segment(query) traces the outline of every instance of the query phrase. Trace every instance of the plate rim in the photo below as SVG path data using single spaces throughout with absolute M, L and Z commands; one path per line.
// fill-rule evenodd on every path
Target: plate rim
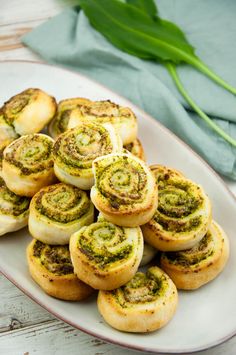
M 27 296 L 58 319 L 59 319 L 79 330 L 80 330 L 89 335 L 91 335 L 107 342 L 126 348 L 133 350 L 159 354 L 182 354 L 186 353 L 193 354 L 200 351 L 213 348 L 220 344 L 221 344 L 232 338 L 236 335 L 236 329 L 224 336 L 206 345 L 192 348 L 178 349 L 169 349 L 164 350 L 156 348 L 155 350 L 147 347 L 131 345 L 124 342 L 120 342 L 99 334 L 75 323 L 60 315 L 45 304 L 40 302 L 34 294 L 27 290 L 8 274 L 8 273 L 0 264 L 0 271 L 4 276 Z M 56 65 L 34 60 L 25 60 L 17 59 L 15 60 L 0 60 L 0 65 L 6 64 L 17 64 L 22 63 L 43 66 L 50 68 L 54 68 L 72 74 L 89 81 L 102 89 L 110 92 L 114 95 L 124 100 L 133 107 L 134 107 L 135 111 L 140 112 L 143 117 L 155 124 L 170 135 L 172 139 L 177 141 L 201 161 L 222 185 L 228 194 L 228 196 L 236 202 L 236 197 L 216 171 L 196 152 L 186 143 L 165 126 L 128 99 L 117 93 L 111 89 L 79 72 L 71 70 L 58 64 Z

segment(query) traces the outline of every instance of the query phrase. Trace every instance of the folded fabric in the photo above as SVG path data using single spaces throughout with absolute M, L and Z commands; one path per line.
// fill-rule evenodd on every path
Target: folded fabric
M 222 174 L 236 180 L 236 149 L 226 142 L 209 128 L 196 114 L 191 112 L 188 106 L 176 89 L 167 71 L 162 65 L 152 61 L 145 61 L 127 54 L 114 47 L 99 33 L 92 28 L 84 14 L 79 8 L 69 8 L 59 15 L 46 22 L 23 37 L 22 41 L 50 63 L 59 64 L 80 72 L 107 86 L 132 101 L 170 129 L 193 148 L 215 169 Z M 171 0 L 158 0 L 157 3 L 161 17 L 174 22 L 182 28 L 190 41 L 196 49 L 196 53 L 219 75 L 232 85 L 236 87 L 236 48 L 233 44 L 236 37 L 236 23 L 235 18 L 236 4 L 234 0 Z M 207 114 L 230 135 L 236 139 L 236 98 L 231 94 L 188 65 L 179 65 L 178 72 L 185 87 L 191 96 Z

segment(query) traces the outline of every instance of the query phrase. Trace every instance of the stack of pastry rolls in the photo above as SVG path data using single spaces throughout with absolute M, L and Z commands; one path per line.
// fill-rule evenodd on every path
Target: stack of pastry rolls
M 137 120 L 132 110 L 109 101 L 94 101 L 84 98 L 64 99 L 57 104 L 54 98 L 39 89 L 28 89 L 12 98 L 0 109 L 0 124 L 3 134 L 0 138 L 0 158 L 2 179 L 0 183 L 0 218 L 5 226 L 0 232 L 4 234 L 21 228 L 28 224 L 29 231 L 33 238 L 27 249 L 27 259 L 31 276 L 47 294 L 63 300 L 78 301 L 85 299 L 98 290 L 97 302 L 99 311 L 107 323 L 119 330 L 129 332 L 149 332 L 163 327 L 174 315 L 178 301 L 177 289 L 195 289 L 216 277 L 225 265 L 229 252 L 228 239 L 219 225 L 212 220 L 211 204 L 202 187 L 184 177 L 181 172 L 158 165 L 149 167 L 145 161 L 145 152 L 137 135 L 138 129 Z M 160 261 L 152 260 L 158 251 L 162 251 Z M 139 267 L 147 264 L 146 272 L 140 272 Z M 48 124 L 47 134 L 39 132 Z

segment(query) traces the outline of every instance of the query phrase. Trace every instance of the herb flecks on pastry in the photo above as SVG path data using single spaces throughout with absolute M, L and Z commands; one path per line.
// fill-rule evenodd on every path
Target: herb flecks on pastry
M 99 218 L 99 221 L 81 229 L 73 234 L 70 240 L 70 250 L 75 272 L 79 278 L 94 288 L 98 289 L 109 290 L 116 288 L 124 284 L 133 277 L 137 270 L 141 260 L 143 252 L 143 239 L 140 227 L 132 228 L 125 228 L 117 226 L 109 222 L 102 218 Z
M 45 243 L 52 244 L 62 244 L 60 245 L 68 244 L 71 235 L 85 225 L 89 225 L 93 222 L 94 214 L 94 209 L 93 205 L 85 191 L 83 191 L 76 187 L 62 183 L 51 185 L 43 188 L 33 197 L 30 205 L 29 230 L 33 237 Z
M 15 131 L 20 135 L 23 135 L 40 132 L 47 123 L 52 119 L 55 114 L 57 106 L 55 98 L 49 95 L 40 89 L 30 88 L 16 95 L 11 98 L 4 104 L 3 109 L 7 122 L 14 127 Z
M 98 157 L 114 152 L 120 152 L 122 149 L 122 143 L 120 137 L 111 124 L 106 124 L 102 125 L 90 122 L 86 122 L 79 125 L 75 128 L 67 131 L 59 136 L 56 141 L 54 147 L 54 167 L 55 173 L 59 180 L 76 186 L 82 189 L 88 190 L 94 185 L 94 176 L 92 170 L 92 162 Z
M 192 247 L 201 240 L 206 233 L 210 225 L 212 217 L 211 206 L 210 200 L 201 186 L 184 177 L 182 174 L 175 170 L 168 169 L 168 172 L 163 172 L 163 167 L 153 166 L 151 169 L 156 178 L 158 189 L 158 207 L 152 219 L 146 224 L 142 228 L 145 240 L 150 244 L 159 250 L 164 251 L 174 251 L 188 249 Z
M 42 134 L 30 134 L 18 138 L 5 148 L 3 155 L 2 168 L 2 175 L 9 189 L 19 195 L 31 197 L 44 186 L 52 184 L 55 180 L 53 165 L 52 151 L 54 142 L 49 136 Z
M 130 154 L 111 154 L 106 156 L 98 158 L 93 162 L 93 167 L 95 178 L 95 184 L 91 190 L 91 199 L 95 206 L 102 214 L 106 219 L 115 224 L 127 227 L 133 227 L 141 225 L 149 221 L 153 216 L 156 210 L 158 198 L 157 193 L 157 188 L 154 177 L 146 164 L 141 160 Z
M 77 278 L 73 271 L 73 267 L 71 260 L 68 246 L 54 246 L 45 244 L 40 241 L 33 239 L 27 248 L 27 257 L 30 274 L 36 283 L 49 295 L 60 299 L 74 301 L 79 301 L 84 299 L 93 293 L 93 289 Z
M 171 279 L 162 270 L 157 267 L 150 267 L 146 274 L 139 272 L 125 285 L 113 291 L 99 291 L 98 300 L 97 302 L 99 311 L 107 323 L 116 329 L 127 332 L 150 332 L 158 329 L 167 324 L 174 315 L 178 301 L 178 296 L 176 288 Z
M 163 253 L 161 259 L 161 265 L 162 267 L 172 279 L 178 288 L 187 290 L 196 289 L 212 280 L 222 271 L 225 266 L 229 256 L 229 242 L 227 236 L 219 225 L 213 221 L 209 230 L 200 242 L 198 243 L 191 249 L 177 252 Z

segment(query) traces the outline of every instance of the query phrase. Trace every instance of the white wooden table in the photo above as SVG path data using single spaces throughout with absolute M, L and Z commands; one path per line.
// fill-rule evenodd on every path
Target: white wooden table
M 56 319 L 50 314 L 32 301 L 0 274 L 0 355 L 53 355 L 78 354 L 111 355 L 140 354 L 139 352 L 131 351 L 106 343 L 75 329 L 68 325 Z M 32 60 L 41 60 L 38 56 L 34 54 L 28 49 L 22 46 L 19 39 L 22 35 L 46 20 L 60 12 L 63 8 L 77 2 L 74 0 L 6 0 L 0 0 L 0 60 L 11 60 L 15 59 Z M 236 355 L 236 336 L 226 342 L 212 349 L 198 353 L 204 355 Z M 228 184 L 236 195 L 236 183 L 227 181 Z

